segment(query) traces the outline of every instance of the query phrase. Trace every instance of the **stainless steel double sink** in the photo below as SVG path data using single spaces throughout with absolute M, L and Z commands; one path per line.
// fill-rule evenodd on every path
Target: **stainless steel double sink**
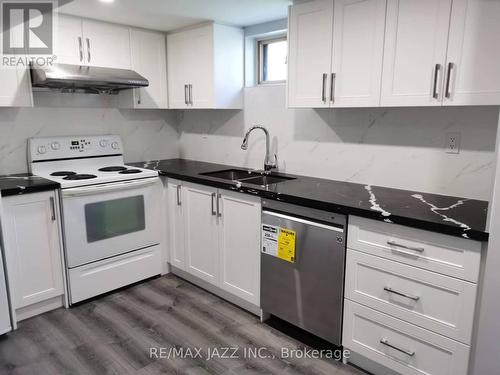
M 228 181 L 239 182 L 253 185 L 264 186 L 275 184 L 285 181 L 296 179 L 292 177 L 287 177 L 280 175 L 271 173 L 269 174 L 264 174 L 260 172 L 246 170 L 234 169 L 228 169 L 226 170 L 215 171 L 213 172 L 201 173 L 201 175 L 217 178 Z

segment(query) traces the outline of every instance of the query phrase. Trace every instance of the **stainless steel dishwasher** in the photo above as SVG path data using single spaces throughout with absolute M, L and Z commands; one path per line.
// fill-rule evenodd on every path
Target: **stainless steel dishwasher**
M 346 250 L 345 239 L 346 217 L 324 211 L 263 199 L 262 224 L 261 272 L 261 305 L 263 316 L 271 314 L 320 337 L 335 345 L 341 346 L 345 257 Z

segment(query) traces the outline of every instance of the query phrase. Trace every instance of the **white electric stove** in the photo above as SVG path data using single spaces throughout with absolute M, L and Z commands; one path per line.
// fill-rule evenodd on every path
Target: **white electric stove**
M 123 147 L 120 137 L 115 135 L 104 136 L 82 136 L 33 138 L 29 140 L 28 161 L 30 172 L 36 175 L 59 182 L 61 186 L 60 201 L 64 239 L 65 257 L 70 305 L 95 296 L 156 275 L 161 274 L 161 252 L 160 248 L 162 184 L 156 171 L 124 166 Z

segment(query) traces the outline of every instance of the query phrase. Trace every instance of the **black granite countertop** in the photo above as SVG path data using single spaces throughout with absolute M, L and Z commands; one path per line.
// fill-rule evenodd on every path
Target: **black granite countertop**
M 0 175 L 0 189 L 2 197 L 22 194 L 39 192 L 57 189 L 60 187 L 59 183 L 36 176 L 26 173 L 22 174 Z
M 488 202 L 484 201 L 367 185 L 302 176 L 278 173 L 284 176 L 296 178 L 265 187 L 228 181 L 199 174 L 233 168 L 242 169 L 246 168 L 181 159 L 168 159 L 134 163 L 130 165 L 157 170 L 164 176 L 259 196 L 270 199 L 348 215 L 354 215 L 470 239 L 481 241 L 488 241 L 486 226 Z

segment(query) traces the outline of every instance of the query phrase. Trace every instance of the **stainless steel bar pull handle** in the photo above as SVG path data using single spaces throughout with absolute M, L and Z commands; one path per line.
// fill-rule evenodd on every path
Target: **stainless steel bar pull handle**
M 188 89 L 189 87 L 189 103 L 192 107 L 193 103 L 193 99 L 192 90 L 193 92 L 192 88 L 192 84 L 189 84 Z
M 446 83 L 445 97 L 448 99 L 452 98 L 451 97 L 451 78 L 452 72 L 455 66 L 455 64 L 451 62 L 449 64 L 448 62 L 448 67 Z
M 215 208 L 215 205 L 216 193 L 212 193 L 211 198 L 211 207 L 212 215 L 215 216 L 218 214 L 218 213 Z
M 400 348 L 390 343 L 386 338 L 382 338 L 381 340 L 380 338 L 380 343 L 398 351 L 412 357 L 415 355 L 415 351 L 412 351 Z
M 90 64 L 91 60 L 91 50 L 90 39 L 88 38 L 86 38 L 87 46 L 88 61 Z
M 332 73 L 331 75 L 330 90 L 330 99 L 331 103 L 334 103 L 335 101 L 335 97 L 336 79 L 336 73 Z
M 391 293 L 410 299 L 416 301 L 417 301 L 421 298 L 418 296 L 416 296 L 401 292 L 395 290 L 390 287 L 384 287 L 384 290 L 390 293 Z
M 322 76 L 322 102 L 325 103 L 326 103 L 326 83 L 328 74 L 324 73 Z
M 217 194 L 217 215 L 218 217 L 222 217 L 221 206 L 220 202 L 221 196 L 221 194 Z
M 55 199 L 52 197 L 50 197 L 51 216 L 51 220 L 54 221 L 56 221 L 56 217 L 55 204 Z
M 138 99 L 137 100 L 137 104 L 140 105 L 142 103 L 141 90 L 139 87 L 138 89 L 136 89 Z
M 180 206 L 182 205 L 181 196 L 181 190 L 182 186 L 181 185 L 177 185 L 176 190 L 177 188 L 177 205 Z
M 435 67 L 434 71 L 433 90 L 432 97 L 437 100 L 439 100 L 438 85 L 438 81 L 439 75 L 441 68 L 441 64 L 436 64 Z
M 188 86 L 186 83 L 184 86 L 185 102 L 185 104 L 188 105 Z
M 417 247 L 401 244 L 393 240 L 389 240 L 388 239 L 387 244 L 391 246 L 398 247 L 419 252 L 424 252 L 425 250 L 425 248 L 421 247 Z
M 79 52 L 80 62 L 83 62 L 83 46 L 82 37 L 78 37 L 79 48 Z

